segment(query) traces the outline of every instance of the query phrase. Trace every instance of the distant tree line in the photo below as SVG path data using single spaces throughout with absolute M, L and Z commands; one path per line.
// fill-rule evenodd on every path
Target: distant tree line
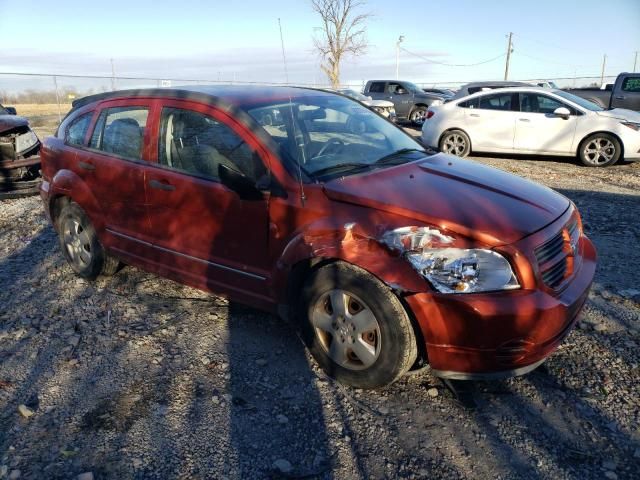
M 57 98 L 55 89 L 47 90 L 27 89 L 21 92 L 10 92 L 6 90 L 0 90 L 0 101 L 3 105 L 22 104 L 56 104 L 59 98 L 60 103 L 70 103 L 74 99 L 97 93 L 100 93 L 108 90 L 107 87 L 94 88 L 85 90 L 76 89 L 75 87 L 66 86 L 58 89 L 58 98 Z

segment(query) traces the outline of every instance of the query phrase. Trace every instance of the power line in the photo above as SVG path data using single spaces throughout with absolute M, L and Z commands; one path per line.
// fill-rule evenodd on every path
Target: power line
M 453 64 L 442 62 L 436 61 L 410 51 L 400 46 L 400 50 L 404 51 L 404 52 L 421 59 L 429 63 L 453 67 L 470 67 L 484 64 L 489 63 L 504 57 L 506 53 L 501 54 L 497 56 L 484 61 L 479 62 L 471 64 Z

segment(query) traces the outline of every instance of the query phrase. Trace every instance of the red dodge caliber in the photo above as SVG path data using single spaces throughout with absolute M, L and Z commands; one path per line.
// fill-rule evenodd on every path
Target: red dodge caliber
M 486 379 L 526 373 L 542 363 L 569 333 L 586 298 L 595 272 L 596 250 L 583 232 L 579 214 L 570 200 L 548 188 L 474 162 L 428 151 L 397 127 L 359 103 L 338 94 L 310 89 L 273 87 L 206 86 L 112 92 L 78 99 L 53 138 L 47 138 L 42 149 L 42 198 L 69 264 L 80 276 L 90 279 L 115 272 L 121 262 L 297 320 L 310 350 L 320 365 L 339 381 L 365 389 L 391 384 L 411 368 L 427 362 L 437 376 L 454 379 Z

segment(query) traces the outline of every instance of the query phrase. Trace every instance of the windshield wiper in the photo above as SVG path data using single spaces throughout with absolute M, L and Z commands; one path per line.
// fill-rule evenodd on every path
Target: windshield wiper
M 321 176 L 338 171 L 344 170 L 349 171 L 370 168 L 372 164 L 364 163 L 344 163 L 322 168 L 318 170 L 310 172 L 313 176 Z
M 409 148 L 403 148 L 384 156 L 375 161 L 374 164 L 378 165 L 387 163 L 391 160 L 398 156 L 405 154 L 414 152 L 427 153 L 424 149 Z

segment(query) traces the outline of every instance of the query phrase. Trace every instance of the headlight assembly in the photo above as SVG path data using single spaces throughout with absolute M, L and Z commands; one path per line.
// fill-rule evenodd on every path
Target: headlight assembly
M 504 256 L 492 250 L 457 248 L 451 246 L 454 242 L 454 238 L 444 234 L 436 228 L 410 226 L 388 231 L 380 239 L 391 249 L 401 252 L 416 270 L 440 293 L 473 293 L 516 289 L 521 287 L 510 265 Z
M 621 124 L 636 131 L 640 131 L 640 123 L 627 121 L 622 121 Z
M 20 153 L 28 149 L 38 143 L 38 139 L 35 133 L 31 130 L 27 131 L 29 132 L 17 136 L 16 141 L 16 152 Z
M 443 248 L 445 249 L 425 249 L 420 252 L 407 254 L 407 258 L 410 262 L 440 293 L 472 293 L 516 289 L 520 287 L 508 261 L 501 255 L 491 250 L 475 249 Z

